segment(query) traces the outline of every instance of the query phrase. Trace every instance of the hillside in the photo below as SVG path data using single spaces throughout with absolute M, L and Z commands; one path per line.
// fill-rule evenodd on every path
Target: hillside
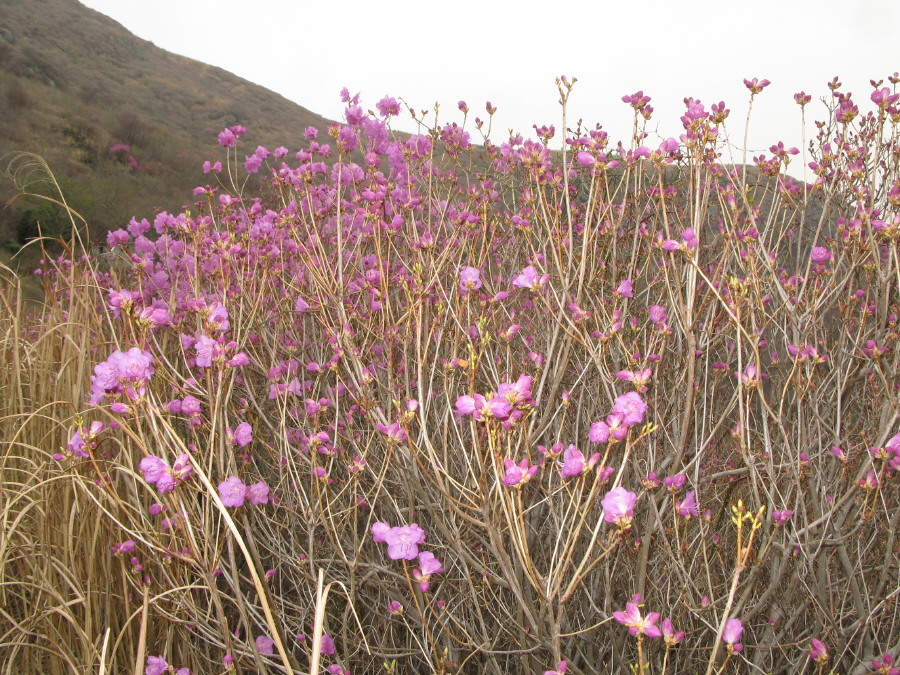
M 45 158 L 73 206 L 90 222 L 92 239 L 127 222 L 134 215 L 151 215 L 156 208 L 172 209 L 191 200 L 190 189 L 205 180 L 200 168 L 204 159 L 218 159 L 214 133 L 227 125 L 242 124 L 248 128 L 245 144 L 248 154 L 257 144 L 298 149 L 306 126 L 324 129 L 329 121 L 269 90 L 217 68 L 165 51 L 129 32 L 117 22 L 72 0 L 0 0 L 0 143 L 1 171 L 6 171 L 13 152 L 34 152 Z M 40 220 L 46 231 L 62 226 L 59 212 L 34 200 L 18 200 L 0 211 L 0 247 L 13 252 Z M 0 199 L 5 205 L 16 193 L 11 180 L 0 178 Z

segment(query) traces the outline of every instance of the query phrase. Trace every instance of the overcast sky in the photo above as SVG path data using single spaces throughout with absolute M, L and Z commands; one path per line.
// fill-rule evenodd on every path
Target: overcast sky
M 157 46 L 225 69 L 275 91 L 313 111 L 335 120 L 341 118 L 340 88 L 361 92 L 363 106 L 370 108 L 386 93 L 405 100 L 419 110 L 440 103 L 442 121 L 460 121 L 457 100 L 466 100 L 474 115 L 485 118 L 484 105 L 489 100 L 497 107 L 492 138 L 504 141 L 510 128 L 528 136 L 532 123 L 561 125 L 555 78 L 561 74 L 579 78 L 571 98 L 569 119 L 602 124 L 615 140 L 628 141 L 633 116 L 620 97 L 643 89 L 656 111 L 650 125 L 651 139 L 679 135 L 684 98 L 691 95 L 709 105 L 723 99 L 733 113 L 726 124 L 732 144 L 742 146 L 749 95 L 742 78 L 768 78 L 772 83 L 754 102 L 749 139 L 750 152 L 761 152 L 780 139 L 787 145 L 801 146 L 800 113 L 792 95 L 802 89 L 813 96 L 809 117 L 822 119 L 828 81 L 837 74 L 863 110 L 869 109 L 870 79 L 883 79 L 900 69 L 900 4 L 895 0 L 649 0 L 639 2 L 584 0 L 414 2 L 410 0 L 362 1 L 253 0 L 81 0 Z M 396 127 L 413 131 L 406 117 Z

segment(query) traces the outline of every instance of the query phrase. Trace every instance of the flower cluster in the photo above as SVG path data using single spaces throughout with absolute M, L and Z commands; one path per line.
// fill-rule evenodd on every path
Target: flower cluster
M 270 488 L 262 480 L 247 487 L 239 477 L 232 476 L 218 484 L 218 492 L 223 505 L 227 507 L 237 508 L 243 506 L 245 499 L 255 506 L 268 504 Z
M 455 404 L 456 410 L 459 415 L 471 415 L 476 421 L 486 421 L 492 419 L 500 420 L 505 428 L 511 428 L 534 403 L 531 392 L 532 382 L 531 376 L 523 374 L 514 382 L 505 382 L 500 385 L 495 393 L 468 395 L 458 397 Z
M 161 494 L 172 490 L 182 482 L 189 480 L 193 474 L 190 455 L 184 453 L 177 456 L 171 468 L 165 460 L 157 456 L 150 455 L 143 458 L 140 463 L 139 467 L 147 483 L 154 484 Z
M 588 436 L 590 441 L 597 443 L 605 443 L 609 441 L 620 441 L 626 437 L 629 427 L 642 423 L 648 406 L 638 392 L 630 392 L 615 398 L 613 406 L 605 421 L 597 421 L 591 425 Z
M 385 523 L 380 521 L 373 524 L 371 530 L 373 542 L 387 544 L 387 553 L 389 558 L 393 560 L 413 560 L 418 558 L 419 567 L 413 569 L 412 576 L 422 592 L 428 592 L 430 585 L 431 576 L 443 571 L 443 566 L 431 552 L 427 551 L 419 552 L 419 545 L 425 542 L 425 532 L 415 523 L 408 525 L 392 527 Z
M 641 596 L 636 594 L 631 602 L 627 602 L 624 611 L 613 611 L 613 618 L 619 623 L 627 627 L 630 635 L 637 637 L 644 636 L 655 638 L 662 637 L 667 647 L 678 645 L 684 638 L 686 634 L 682 631 L 675 631 L 670 618 L 663 619 L 660 625 L 656 625 L 660 618 L 660 612 L 651 612 L 643 616 L 640 610 Z
M 91 389 L 90 404 L 100 404 L 107 398 L 113 401 L 114 412 L 124 412 L 129 408 L 120 400 L 123 395 L 128 402 L 135 402 L 146 394 L 146 385 L 154 373 L 153 358 L 149 352 L 134 347 L 125 352 L 116 350 L 103 362 L 94 367 L 94 374 L 91 378 Z

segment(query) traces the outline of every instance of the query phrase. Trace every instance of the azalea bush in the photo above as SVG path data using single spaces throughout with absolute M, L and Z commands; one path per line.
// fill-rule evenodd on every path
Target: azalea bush
M 559 79 L 564 127 L 535 126 L 533 138 L 489 139 L 492 105 L 482 121 L 461 101 L 455 121 L 426 123 L 411 137 L 390 130 L 401 103 L 387 96 L 370 111 L 345 91 L 346 119 L 298 149 L 241 149 L 242 127 L 225 128 L 190 209 L 134 220 L 107 238 L 113 253 L 98 261 L 72 253 L 40 267 L 49 297 L 40 317 L 29 319 L 6 284 L 2 490 L 3 659 L 37 671 L 180 672 L 494 672 L 894 672 L 897 621 L 900 430 L 898 355 L 900 196 L 897 74 L 863 102 L 831 81 L 814 138 L 803 151 L 777 143 L 746 165 L 720 161 L 731 121 L 725 104 L 686 99 L 680 138 L 651 138 L 651 98 L 640 92 L 622 98 L 634 111 L 633 137 L 615 143 L 602 128 L 566 127 L 565 109 L 574 82 Z M 785 171 L 805 161 L 812 181 L 798 182 Z M 797 93 L 798 121 L 812 109 L 810 95 Z M 266 178 L 258 193 L 243 190 L 249 173 Z M 750 103 L 769 83 L 746 80 Z

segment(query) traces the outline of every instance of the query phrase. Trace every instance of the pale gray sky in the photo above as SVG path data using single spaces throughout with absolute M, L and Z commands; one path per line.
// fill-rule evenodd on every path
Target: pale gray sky
M 801 89 L 813 95 L 808 117 L 822 118 L 828 81 L 837 74 L 863 110 L 869 109 L 870 79 L 883 79 L 900 69 L 900 3 L 894 0 L 645 0 L 641 2 L 552 0 L 508 2 L 462 0 L 446 3 L 387 0 L 383 2 L 280 0 L 80 0 L 158 46 L 225 69 L 275 91 L 313 111 L 333 119 L 341 118 L 340 88 L 362 93 L 362 104 L 370 109 L 385 93 L 405 100 L 419 110 L 440 103 L 443 121 L 461 120 L 455 103 L 462 98 L 483 119 L 486 100 L 498 107 L 492 137 L 501 142 L 510 127 L 528 136 L 533 123 L 561 125 L 554 78 L 562 74 L 579 78 L 571 99 L 569 119 L 602 124 L 614 140 L 629 141 L 632 115 L 620 97 L 641 90 L 652 97 L 651 137 L 679 136 L 684 97 L 693 96 L 708 105 L 723 99 L 732 112 L 726 126 L 732 143 L 741 145 L 749 96 L 742 78 L 767 78 L 773 83 L 755 100 L 749 138 L 750 153 L 764 151 L 780 139 L 787 145 L 801 146 L 800 112 L 792 96 Z M 396 127 L 412 130 L 405 117 Z

